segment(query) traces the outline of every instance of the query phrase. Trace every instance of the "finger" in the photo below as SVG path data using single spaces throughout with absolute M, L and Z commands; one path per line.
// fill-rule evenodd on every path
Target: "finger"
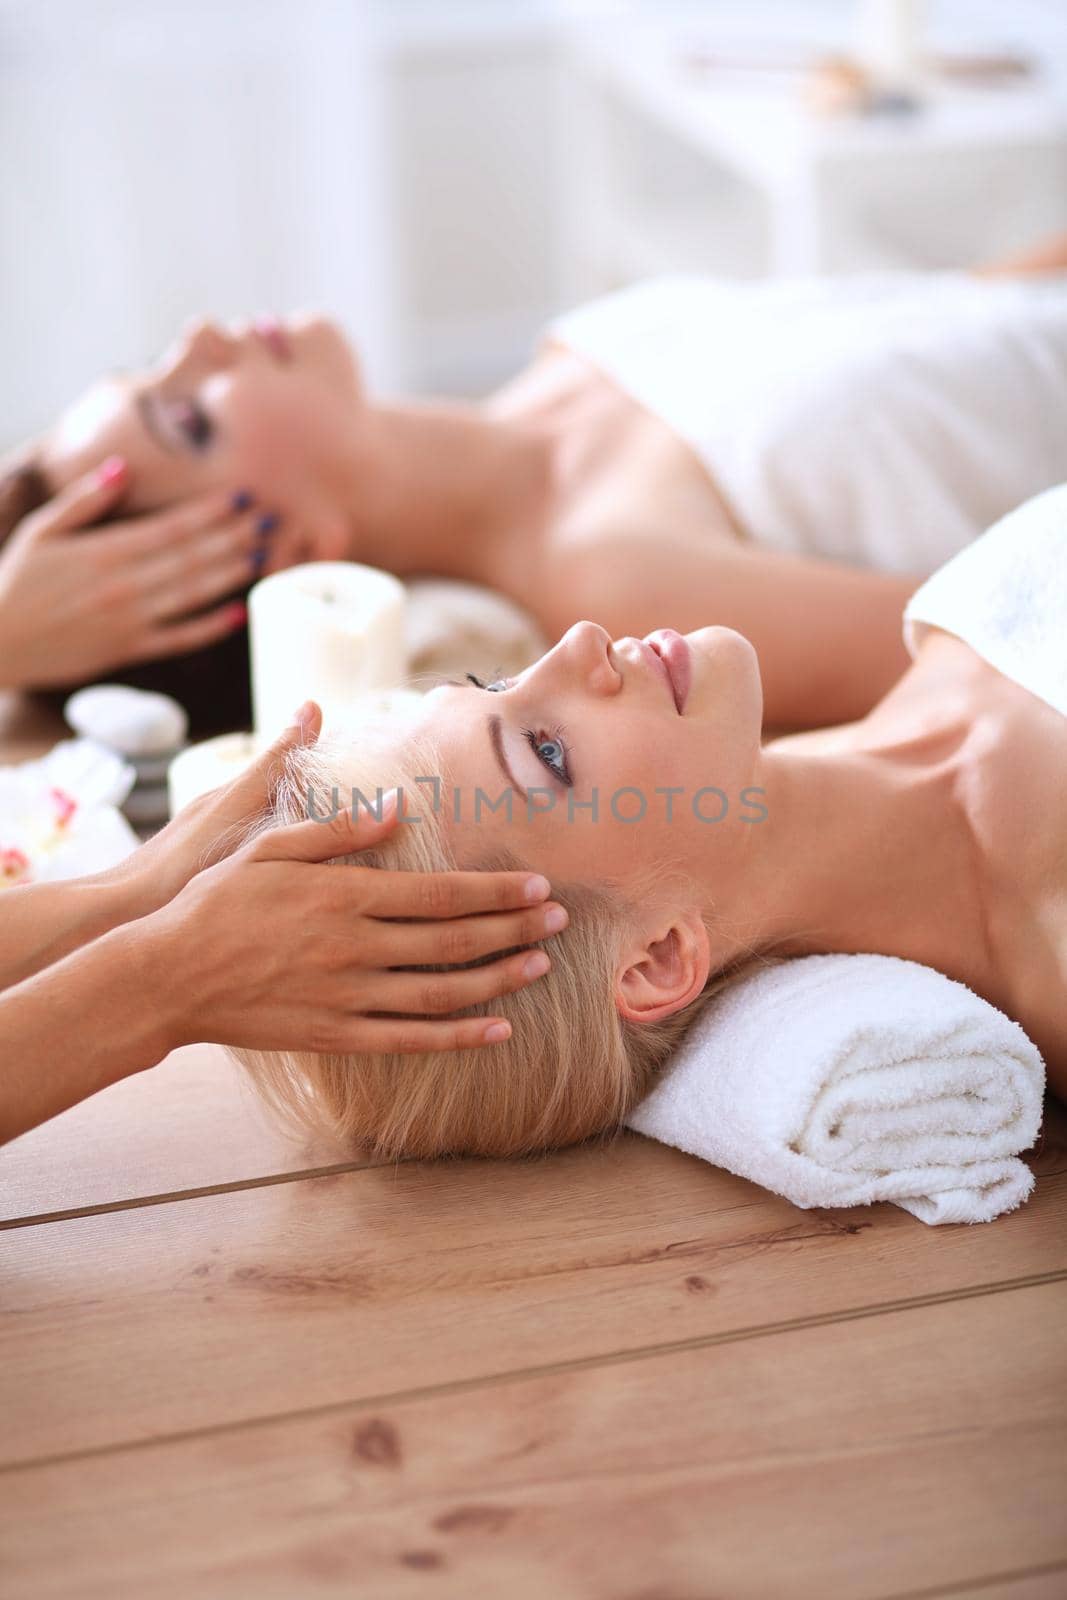
M 365 924 L 366 939 L 359 952 L 368 965 L 391 967 L 439 964 L 458 965 L 479 959 L 494 952 L 537 943 L 558 934 L 568 923 L 567 912 L 557 902 L 548 902 L 520 912 L 504 912 L 456 919 L 401 922 L 371 920 Z M 365 902 L 361 909 L 364 916 L 368 915 Z
M 129 474 L 125 461 L 121 457 L 113 456 L 108 458 L 99 468 L 78 478 L 37 511 L 25 520 L 26 538 L 37 539 L 51 537 L 89 526 L 99 521 L 120 501 L 128 486 Z
M 271 831 L 260 836 L 252 848 L 257 860 L 298 860 L 320 863 L 376 845 L 385 839 L 397 824 L 395 797 L 384 795 L 380 820 L 367 807 L 360 807 L 357 814 L 350 809 L 331 810 L 331 797 L 308 795 L 309 818 Z M 361 881 L 366 882 L 366 875 L 361 873 Z
M 321 707 L 315 700 L 309 700 L 304 702 L 295 715 L 295 724 L 299 726 L 303 734 L 302 742 L 307 744 L 314 743 L 321 733 L 322 721 L 322 712 Z
M 145 524 L 155 524 L 166 539 L 184 540 L 208 528 L 216 526 L 248 511 L 247 497 L 226 490 L 216 489 L 171 506 L 144 519 Z
M 551 963 L 544 951 L 536 950 L 509 957 L 483 967 L 448 973 L 415 973 L 375 972 L 373 976 L 375 1010 L 429 1016 L 451 1014 L 523 988 L 540 978 L 549 970 Z
M 253 577 L 248 554 L 232 558 L 211 569 L 184 575 L 169 588 L 157 588 L 145 598 L 144 604 L 154 622 L 177 621 L 245 587 Z
M 240 558 L 246 560 L 248 574 L 252 571 L 251 558 L 259 543 L 256 532 L 257 519 L 245 512 L 179 540 L 170 540 L 165 547 L 143 550 L 131 559 L 138 565 L 139 577 L 146 591 L 156 588 L 168 594 L 174 592 L 184 579 L 206 575 L 225 563 Z
M 245 500 L 225 490 L 215 489 L 163 509 L 139 516 L 112 534 L 116 555 L 125 560 L 132 561 L 170 552 L 176 544 L 181 545 L 207 531 L 218 531 L 229 525 L 246 524 L 252 519 Z
M 508 910 L 544 900 L 552 890 L 543 876 L 527 872 L 455 871 L 424 873 L 378 870 L 368 887 L 363 912 L 371 916 L 431 918 L 451 918 L 498 910 Z
M 243 602 L 232 602 L 197 618 L 150 629 L 136 646 L 133 658 L 139 660 L 158 659 L 199 650 L 241 628 L 247 619 L 247 609 Z
M 407 1054 L 473 1049 L 502 1042 L 511 1035 L 510 1024 L 500 1017 L 489 1017 L 427 1021 L 410 1018 L 391 1020 L 360 1017 L 339 1028 L 335 1053 L 363 1052 L 377 1054 L 392 1053 Z
M 277 776 L 284 766 L 285 760 L 290 751 L 296 747 L 315 744 L 321 730 L 322 718 L 321 708 L 315 701 L 307 700 L 293 715 L 291 723 L 231 785 L 230 792 L 233 797 L 239 799 L 247 793 L 249 805 L 257 809 L 263 805 Z
M 272 534 L 267 545 L 262 575 L 267 576 L 295 565 L 318 558 L 307 537 L 287 517 Z

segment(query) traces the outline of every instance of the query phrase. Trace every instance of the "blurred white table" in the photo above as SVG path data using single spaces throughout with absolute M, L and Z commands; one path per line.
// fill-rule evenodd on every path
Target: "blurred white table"
M 937 86 L 917 112 L 895 115 L 818 117 L 803 105 L 797 75 L 688 66 L 695 54 L 684 38 L 650 30 L 584 37 L 574 43 L 570 179 L 573 246 L 590 276 L 625 278 L 687 268 L 789 275 L 885 267 L 961 265 L 1017 249 L 1067 224 L 1067 95 L 1056 79 L 1035 77 L 1005 88 Z M 591 280 L 579 292 L 597 292 Z M 647 159 L 658 138 L 658 156 Z

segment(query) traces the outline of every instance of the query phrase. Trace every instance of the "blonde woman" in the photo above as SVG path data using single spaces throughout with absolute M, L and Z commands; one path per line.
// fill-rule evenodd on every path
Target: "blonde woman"
M 362 862 L 419 873 L 453 867 L 524 867 L 547 874 L 571 921 L 553 944 L 551 969 L 542 982 L 501 1002 L 512 1036 L 493 1051 L 406 1060 L 392 1052 L 350 1052 L 327 1024 L 295 1052 L 237 1052 L 267 1097 L 300 1122 L 324 1121 L 345 1139 L 390 1155 L 515 1154 L 617 1129 L 714 990 L 744 963 L 821 952 L 873 952 L 913 959 L 961 981 L 1022 1024 L 1045 1056 L 1053 1089 L 1067 1095 L 1067 651 L 1067 486 L 1043 495 L 986 533 L 919 589 L 904 616 L 912 666 L 866 717 L 848 725 L 761 742 L 762 695 L 757 654 L 742 635 L 721 627 L 616 639 L 594 622 L 579 622 L 538 662 L 510 681 L 436 688 L 413 732 L 373 752 L 366 739 L 292 753 L 262 827 L 329 812 L 340 802 L 376 803 L 378 787 L 401 786 L 413 820 Z M 444 973 L 425 973 L 419 1004 L 433 1014 L 448 1004 Z M 450 952 L 456 964 L 478 956 L 460 937 Z

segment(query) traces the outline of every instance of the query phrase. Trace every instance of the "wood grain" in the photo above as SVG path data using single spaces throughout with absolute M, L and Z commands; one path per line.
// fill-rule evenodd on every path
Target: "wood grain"
M 364 1165 L 324 1139 L 289 1135 L 269 1116 L 255 1092 L 219 1046 L 197 1045 L 176 1051 L 156 1067 L 116 1084 L 0 1150 L 0 1227 L 84 1209 L 133 1204 L 148 1198 L 250 1181 L 335 1165 Z
M 221 1600 L 358 1593 L 384 1600 L 432 1592 L 448 1596 L 627 1600 L 846 1596 L 860 1600 L 967 1584 L 988 1574 L 1067 1561 L 1062 1488 L 1067 1449 L 1063 1328 L 1067 1288 L 1063 1282 L 592 1367 L 208 1434 L 78 1462 L 5 1475 L 0 1516 L 8 1577 L 39 1596 L 188 1595 Z
M 1067 1270 L 1067 1175 L 1044 1177 L 1029 1204 L 991 1226 L 929 1228 L 895 1207 L 807 1212 L 691 1158 L 630 1134 L 609 1149 L 571 1149 L 538 1161 L 425 1163 L 355 1171 L 10 1231 L 0 1249 L 0 1372 L 5 1414 L 0 1460 L 11 1461 L 97 1448 L 174 1432 L 567 1361 L 950 1293 Z

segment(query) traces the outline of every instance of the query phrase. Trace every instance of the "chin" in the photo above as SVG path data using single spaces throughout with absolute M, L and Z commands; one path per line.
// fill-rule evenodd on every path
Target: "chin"
M 714 625 L 698 630 L 685 636 L 692 649 L 709 662 L 734 662 L 740 667 L 746 666 L 758 673 L 758 663 L 755 648 L 746 636 L 729 627 Z
M 286 318 L 283 325 L 298 360 L 357 391 L 360 387 L 359 367 L 355 352 L 341 326 L 332 318 L 320 312 L 311 310 L 300 310 Z
M 750 640 L 744 635 L 729 627 L 715 625 L 698 630 L 685 636 L 693 652 L 697 665 L 694 685 L 713 700 L 720 696 L 727 697 L 739 707 L 745 706 L 756 719 L 757 727 L 762 718 L 763 694 L 757 653 Z

